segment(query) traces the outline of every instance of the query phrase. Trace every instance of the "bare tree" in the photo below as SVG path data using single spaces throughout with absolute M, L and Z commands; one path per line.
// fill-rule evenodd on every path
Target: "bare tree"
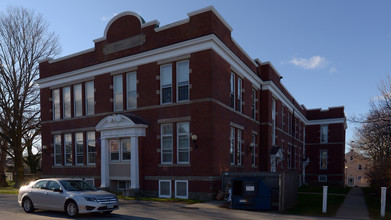
M 370 161 L 370 166 L 367 173 L 372 185 L 379 186 L 391 186 L 391 107 L 391 79 L 389 76 L 387 79 L 382 81 L 378 87 L 381 95 L 372 100 L 370 104 L 370 110 L 366 117 L 361 120 L 355 120 L 360 121 L 361 125 L 356 132 L 356 140 L 353 147 L 361 151 Z
M 9 156 L 13 158 L 15 164 L 16 174 L 16 187 L 20 186 L 24 181 L 24 176 L 23 155 L 26 150 L 28 151 L 40 131 L 39 89 L 35 82 L 39 76 L 38 67 L 38 60 L 48 58 L 53 56 L 57 53 L 59 49 L 57 36 L 53 33 L 48 32 L 48 25 L 41 15 L 21 7 L 9 7 L 5 13 L 0 14 L 0 63 L 2 67 L 0 74 L 0 135 L 8 147 L 7 152 Z

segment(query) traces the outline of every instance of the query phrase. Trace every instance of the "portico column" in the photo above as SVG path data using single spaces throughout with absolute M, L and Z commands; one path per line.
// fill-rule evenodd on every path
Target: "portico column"
M 134 189 L 139 189 L 139 164 L 138 145 L 138 138 L 137 136 L 133 136 L 132 138 L 131 136 L 131 164 L 130 162 L 131 170 L 131 187 L 129 188 Z
M 106 138 L 102 138 L 101 141 L 101 187 L 109 187 L 109 183 L 108 178 L 109 174 L 108 163 L 108 148 L 107 143 L 108 143 Z

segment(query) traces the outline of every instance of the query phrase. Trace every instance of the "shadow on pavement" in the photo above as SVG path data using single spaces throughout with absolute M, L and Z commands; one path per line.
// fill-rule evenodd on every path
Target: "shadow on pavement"
M 143 217 L 133 216 L 118 214 L 114 213 L 110 214 L 98 213 L 82 214 L 80 215 L 76 218 L 71 218 L 64 213 L 65 212 L 47 211 L 43 211 L 37 210 L 33 213 L 28 214 L 32 215 L 49 217 L 61 219 L 122 219 L 141 220 L 157 220 L 153 218 L 147 218 Z

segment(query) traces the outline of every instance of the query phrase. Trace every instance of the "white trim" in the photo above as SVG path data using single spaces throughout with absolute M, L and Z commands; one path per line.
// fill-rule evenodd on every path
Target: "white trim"
M 346 118 L 333 118 L 329 119 L 325 119 L 313 120 L 309 120 L 307 123 L 307 125 L 318 125 L 335 124 L 346 123 Z
M 247 79 L 258 89 L 263 82 L 260 78 L 229 49 L 224 43 L 213 34 L 201 37 L 163 47 L 148 51 L 114 60 L 83 68 L 68 72 L 52 76 L 39 79 L 37 81 L 41 89 L 44 88 L 68 84 L 75 81 L 93 77 L 99 75 L 133 67 L 166 59 L 173 57 L 176 57 L 201 51 L 212 49 L 232 66 L 239 71 L 238 74 Z
M 188 190 L 189 192 L 188 180 L 175 180 L 175 198 L 189 199 L 188 198 L 189 194 Z M 177 188 L 177 183 L 186 183 L 186 196 L 178 196 L 177 194 L 178 186 Z
M 159 198 L 171 198 L 172 193 L 171 180 L 159 180 L 159 193 L 158 191 L 159 195 Z M 161 183 L 163 182 L 168 182 L 169 184 L 169 195 L 161 195 Z

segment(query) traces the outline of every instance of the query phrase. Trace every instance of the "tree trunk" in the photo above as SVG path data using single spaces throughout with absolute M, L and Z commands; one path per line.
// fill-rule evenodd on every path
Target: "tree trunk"
M 6 151 L 3 147 L 1 150 L 0 148 L 1 155 L 0 156 L 0 187 L 7 187 L 8 185 L 7 181 L 6 180 L 5 170 L 6 160 Z M 4 145 L 2 146 L 5 147 Z
M 15 184 L 15 188 L 18 188 L 24 184 L 24 174 L 23 157 L 23 151 L 20 150 L 22 149 L 15 149 L 15 156 L 14 160 L 15 166 L 16 175 Z

